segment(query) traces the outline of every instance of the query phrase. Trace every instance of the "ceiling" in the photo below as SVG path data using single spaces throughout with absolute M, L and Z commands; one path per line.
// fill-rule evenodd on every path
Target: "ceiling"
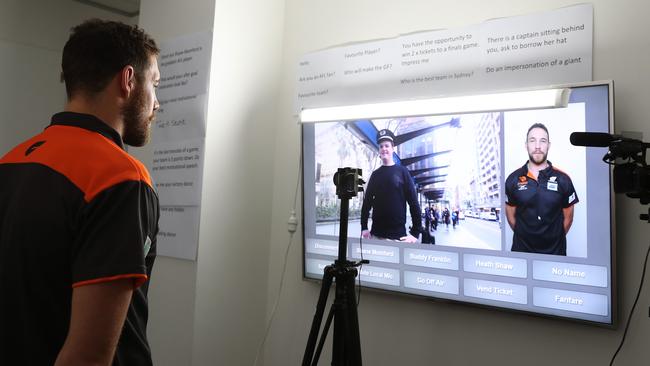
M 116 13 L 124 16 L 133 17 L 139 15 L 140 4 L 140 0 L 73 0 L 81 3 L 98 8 Z

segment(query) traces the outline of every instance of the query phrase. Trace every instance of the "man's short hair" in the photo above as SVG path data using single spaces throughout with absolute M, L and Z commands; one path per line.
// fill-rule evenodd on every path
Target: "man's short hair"
M 80 92 L 93 96 L 105 88 L 118 71 L 128 65 L 134 66 L 138 82 L 149 64 L 151 56 L 157 56 L 160 51 L 154 40 L 140 28 L 119 22 L 91 19 L 73 28 L 70 37 L 63 48 L 61 81 L 65 82 L 66 92 L 69 98 Z
M 540 123 L 534 123 L 534 124 L 530 126 L 527 132 L 526 136 L 526 140 L 528 140 L 528 136 L 531 130 L 535 128 L 539 128 L 544 130 L 547 134 L 549 140 L 550 142 L 550 135 L 547 128 L 544 124 Z

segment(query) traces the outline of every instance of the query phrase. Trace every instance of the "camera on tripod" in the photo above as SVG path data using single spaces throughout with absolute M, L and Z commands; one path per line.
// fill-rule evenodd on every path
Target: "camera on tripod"
M 358 273 L 356 267 L 370 262 L 364 260 L 357 262 L 351 262 L 346 259 L 347 251 L 347 242 L 349 199 L 363 191 L 362 169 L 346 167 L 338 169 L 333 178 L 337 195 L 341 201 L 338 258 L 333 264 L 325 267 L 321 289 L 303 359 L 302 366 L 313 366 L 317 365 L 330 326 L 334 321 L 334 332 L 332 354 L 332 365 L 362 366 L 360 338 L 358 321 L 357 304 L 354 291 L 354 282 Z M 320 339 L 317 346 L 318 337 L 326 303 L 331 285 L 335 282 L 336 288 L 335 297 L 325 323 Z
M 334 175 L 333 180 L 336 187 L 336 194 L 341 199 L 347 198 L 348 199 L 356 196 L 358 192 L 362 192 L 365 182 L 362 178 L 362 170 L 358 168 L 344 167 L 346 168 L 339 168 L 338 171 Z
M 577 146 L 600 147 L 608 147 L 609 151 L 603 156 L 603 161 L 608 164 L 614 166 L 613 173 L 613 185 L 615 193 L 622 193 L 631 198 L 639 199 L 642 204 L 650 204 L 650 168 L 646 161 L 646 151 L 650 144 L 638 140 L 616 135 L 611 135 L 607 133 L 591 132 L 573 132 L 570 137 L 571 144 Z

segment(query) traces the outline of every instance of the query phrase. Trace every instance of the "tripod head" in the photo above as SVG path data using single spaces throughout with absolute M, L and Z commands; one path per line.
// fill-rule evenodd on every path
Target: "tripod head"
M 614 166 L 613 175 L 614 193 L 622 193 L 631 198 L 639 199 L 641 204 L 650 204 L 650 168 L 646 161 L 646 152 L 650 144 L 634 139 L 628 138 L 618 135 L 611 135 L 606 133 L 588 132 L 573 132 L 570 137 L 571 144 L 577 146 L 600 147 L 608 147 L 609 149 L 603 158 L 604 163 Z M 650 209 L 648 214 L 642 214 L 641 219 L 650 223 Z

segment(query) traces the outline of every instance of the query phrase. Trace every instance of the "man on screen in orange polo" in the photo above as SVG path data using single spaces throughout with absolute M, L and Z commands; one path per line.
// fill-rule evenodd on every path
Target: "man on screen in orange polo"
M 553 166 L 547 159 L 550 143 L 548 130 L 544 124 L 535 123 L 528 129 L 526 143 L 529 160 L 522 166 L 509 175 L 505 182 L 506 202 L 506 218 L 513 231 L 512 251 L 562 255 L 566 255 L 566 236 L 573 222 L 574 205 L 579 201 L 570 177 L 565 173 Z

